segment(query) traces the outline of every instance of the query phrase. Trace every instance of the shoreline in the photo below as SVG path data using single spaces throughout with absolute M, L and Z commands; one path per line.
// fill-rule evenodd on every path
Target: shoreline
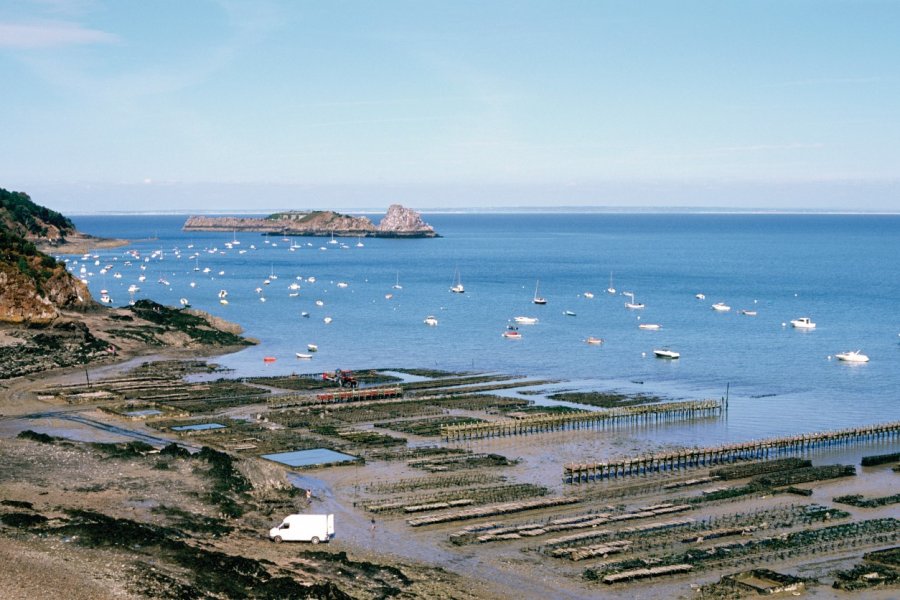
M 118 248 L 131 244 L 132 240 L 96 237 L 86 234 L 79 233 L 66 239 L 66 244 L 53 244 L 45 243 L 37 244 L 37 248 L 42 252 L 49 254 L 66 255 L 76 255 L 88 253 L 97 250 L 104 250 Z

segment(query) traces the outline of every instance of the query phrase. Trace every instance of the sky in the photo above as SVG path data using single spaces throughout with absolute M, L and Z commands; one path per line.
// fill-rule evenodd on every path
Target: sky
M 294 208 L 381 209 L 396 201 L 425 211 L 435 209 L 554 206 L 859 210 L 900 211 L 900 0 L 611 1 L 603 0 L 354 0 L 0 0 L 0 187 L 28 192 L 36 202 L 64 212 L 147 211 L 220 212 Z

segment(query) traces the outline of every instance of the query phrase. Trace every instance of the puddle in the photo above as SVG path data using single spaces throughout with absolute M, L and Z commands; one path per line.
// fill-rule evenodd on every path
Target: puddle
M 143 410 L 140 410 L 123 413 L 124 416 L 131 417 L 145 417 L 154 416 L 162 414 L 162 411 L 154 409 L 147 409 Z
M 263 458 L 292 467 L 319 466 L 345 462 L 355 462 L 360 458 L 324 448 L 313 449 L 273 454 L 262 455 Z
M 203 423 L 205 424 L 200 424 L 179 426 L 171 427 L 171 430 L 176 431 L 195 431 L 212 430 L 225 428 L 226 426 L 222 424 L 216 423 Z

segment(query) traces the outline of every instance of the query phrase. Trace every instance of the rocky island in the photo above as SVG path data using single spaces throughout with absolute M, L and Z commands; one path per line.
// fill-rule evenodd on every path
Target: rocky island
M 186 231 L 249 231 L 275 235 L 361 237 L 406 238 L 427 238 L 440 237 L 433 227 L 424 222 L 420 214 L 416 211 L 393 203 L 377 226 L 367 217 L 346 215 L 331 211 L 291 211 L 276 213 L 263 218 L 190 216 L 182 228 Z

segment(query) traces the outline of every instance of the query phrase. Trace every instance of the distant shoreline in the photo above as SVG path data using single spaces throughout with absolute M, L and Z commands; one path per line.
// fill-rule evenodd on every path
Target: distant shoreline
M 125 239 L 95 237 L 90 235 L 78 233 L 67 237 L 65 244 L 47 244 L 49 243 L 38 244 L 38 249 L 49 254 L 62 254 L 66 255 L 79 254 L 83 254 L 95 250 L 116 248 L 125 246 L 133 242 Z

